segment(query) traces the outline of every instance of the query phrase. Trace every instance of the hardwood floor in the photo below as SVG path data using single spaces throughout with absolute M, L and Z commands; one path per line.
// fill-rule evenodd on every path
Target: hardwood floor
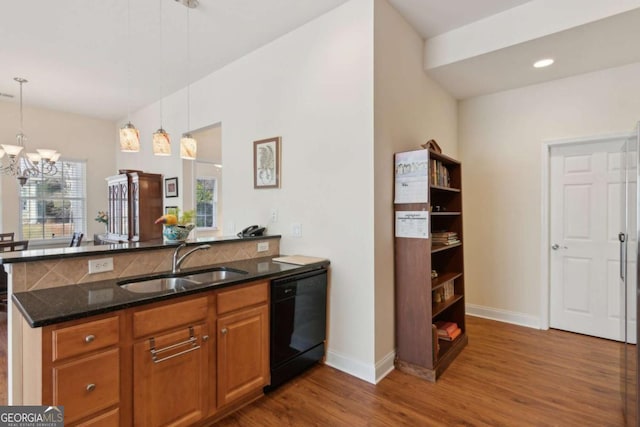
M 542 331 L 468 316 L 467 321 L 469 344 L 436 383 L 432 384 L 395 370 L 377 385 L 371 385 L 327 366 L 318 366 L 261 399 L 219 422 L 220 426 L 524 426 L 623 426 L 620 390 L 620 363 L 622 347 L 620 343 L 554 330 Z

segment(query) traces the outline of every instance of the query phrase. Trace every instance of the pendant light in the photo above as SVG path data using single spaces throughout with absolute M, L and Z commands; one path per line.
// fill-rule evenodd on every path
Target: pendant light
M 160 79 L 160 127 L 153 135 L 152 146 L 153 144 L 153 153 L 158 156 L 167 156 L 171 155 L 170 138 L 167 132 L 162 128 L 163 112 L 163 75 L 162 56 L 163 52 L 162 9 L 162 0 L 159 0 L 160 5 L 159 9 L 160 13 L 159 23 L 160 37 Z
M 128 123 L 121 128 L 119 132 L 121 152 L 140 152 L 140 145 L 139 132 L 131 122 L 130 117 L 131 91 L 131 52 L 130 46 L 131 42 L 130 7 L 130 0 L 127 0 L 127 37 L 129 45 L 126 50 L 127 54 L 127 98 L 128 108 L 127 115 Z
M 182 159 L 191 160 L 195 160 L 197 153 L 197 142 L 189 132 L 190 128 L 190 22 L 189 20 L 191 8 L 197 7 L 197 3 L 193 6 L 187 6 L 186 19 L 186 40 L 187 44 L 186 49 L 187 58 L 186 65 L 186 72 L 188 84 L 187 89 L 187 131 L 182 136 L 180 143 L 180 155 Z

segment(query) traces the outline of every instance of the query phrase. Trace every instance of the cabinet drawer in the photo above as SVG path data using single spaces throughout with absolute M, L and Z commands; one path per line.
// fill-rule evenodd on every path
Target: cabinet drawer
M 136 312 L 133 316 L 133 323 L 134 337 L 138 338 L 146 335 L 150 335 L 161 331 L 165 331 L 180 326 L 198 323 L 207 316 L 207 311 L 208 297 L 201 297 L 199 298 L 171 304 Z
M 117 408 L 102 414 L 98 415 L 84 422 L 78 424 L 77 427 L 113 427 L 119 425 L 119 409 Z
M 268 302 L 268 281 L 255 284 L 239 288 L 233 288 L 229 290 L 219 292 L 217 296 L 217 313 L 222 314 L 236 310 L 245 307 Z
M 85 417 L 91 414 L 117 404 L 119 400 L 119 353 L 117 349 L 113 349 L 89 356 L 76 361 L 53 367 L 53 405 L 63 405 L 65 409 L 65 422 L 68 423 Z
M 52 361 L 56 361 L 70 357 L 80 355 L 88 352 L 117 344 L 119 340 L 119 319 L 116 315 L 105 319 L 98 320 L 54 330 L 52 333 Z

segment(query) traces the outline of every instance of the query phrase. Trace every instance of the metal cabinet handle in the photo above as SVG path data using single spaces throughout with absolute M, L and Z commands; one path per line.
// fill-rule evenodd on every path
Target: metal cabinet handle
M 202 337 L 202 341 L 204 342 L 208 341 L 209 337 L 208 335 L 203 335 Z
M 84 339 L 85 343 L 90 343 L 94 341 L 95 340 L 95 336 L 91 334 L 92 335 L 87 335 Z
M 225 335 L 229 332 L 228 331 L 227 328 L 223 328 L 221 331 L 222 334 Z
M 95 384 L 91 383 L 86 386 L 86 390 L 87 392 L 91 392 L 95 390 L 96 386 Z
M 197 338 L 194 334 L 194 329 L 191 325 L 189 328 L 190 337 L 187 340 L 158 349 L 155 348 L 155 340 L 152 336 L 149 340 L 150 342 L 150 352 L 152 359 L 153 363 L 159 363 L 190 352 L 197 350 L 201 348 L 197 343 Z M 191 345 L 191 347 L 187 349 L 177 353 L 167 356 L 163 358 L 158 358 L 158 354 L 186 345 Z
M 620 259 L 619 263 L 620 269 L 620 274 L 619 272 L 620 279 L 625 280 L 626 273 L 627 253 L 626 234 L 621 232 L 620 232 L 618 236 L 620 247 L 619 246 L 620 252 Z

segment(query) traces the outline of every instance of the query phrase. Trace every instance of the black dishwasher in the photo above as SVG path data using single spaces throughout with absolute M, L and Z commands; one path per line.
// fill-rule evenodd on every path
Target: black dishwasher
M 309 368 L 323 358 L 325 351 L 326 326 L 327 286 L 327 270 L 320 269 L 280 279 L 272 280 L 271 285 L 271 308 L 270 353 L 271 383 L 264 391 L 270 391 Z

